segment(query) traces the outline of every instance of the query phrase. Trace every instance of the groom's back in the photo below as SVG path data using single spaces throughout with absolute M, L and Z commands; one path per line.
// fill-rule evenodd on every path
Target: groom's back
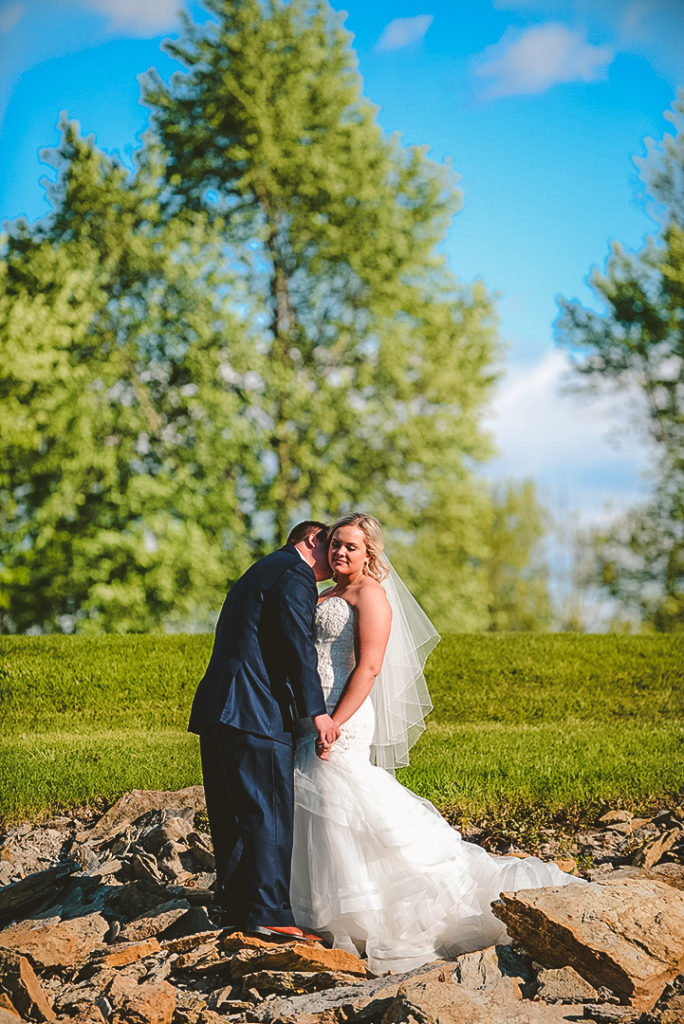
M 218 619 L 211 658 L 195 695 L 188 730 L 198 733 L 203 726 L 221 723 L 246 731 L 273 736 L 289 732 L 295 715 L 293 694 L 288 684 L 283 649 L 286 639 L 279 628 L 278 604 L 287 597 L 287 586 L 277 585 L 286 572 L 313 590 L 312 599 L 315 603 L 315 585 L 313 573 L 293 547 L 285 547 L 269 554 L 252 565 L 228 592 Z

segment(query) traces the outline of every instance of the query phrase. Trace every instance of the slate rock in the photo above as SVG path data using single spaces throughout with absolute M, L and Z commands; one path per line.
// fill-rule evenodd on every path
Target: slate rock
M 319 945 L 297 942 L 289 942 L 277 945 L 264 943 L 261 947 L 240 948 L 231 959 L 231 973 L 234 978 L 239 978 L 246 974 L 261 970 L 305 971 L 316 972 L 323 970 L 343 972 L 354 976 L 367 977 L 368 973 L 365 963 L 356 955 L 337 948 L 329 949 Z M 223 942 L 224 949 L 228 949 L 237 942 L 242 933 L 235 933 Z
M 254 988 L 262 995 L 267 993 L 288 994 L 301 994 L 307 992 L 319 991 L 348 985 L 350 980 L 349 974 L 327 970 L 316 972 L 293 971 L 261 970 L 254 973 L 244 975 L 241 980 L 244 993 Z
M 5 923 L 34 909 L 48 897 L 52 900 L 62 889 L 68 877 L 78 870 L 78 864 L 71 860 L 30 874 L 17 881 L 11 883 L 0 888 L 0 923 Z
M 509 946 L 497 945 L 481 950 L 459 955 L 456 959 L 451 974 L 452 980 L 463 987 L 473 990 L 493 989 L 506 984 L 515 998 L 521 998 L 524 989 L 534 979 L 529 959 L 515 952 Z
M 154 983 L 138 984 L 136 979 L 118 974 L 106 989 L 106 996 L 112 1005 L 113 1011 L 110 1018 L 111 1024 L 171 1024 L 176 1005 L 176 991 L 174 986 L 165 981 Z
M 23 1017 L 28 1017 L 37 1021 L 53 1021 L 55 1016 L 51 1003 L 46 994 L 28 959 L 12 949 L 0 948 L 0 991 L 8 997 L 4 1010 L 8 1010 L 7 1003 Z
M 571 966 L 555 969 L 543 969 L 538 972 L 537 979 L 537 996 L 544 1001 L 552 1003 L 597 1003 L 599 996 L 597 990 L 584 979 Z
M 184 901 L 169 901 L 158 905 L 143 915 L 129 922 L 120 931 L 116 941 L 130 941 L 139 942 L 152 936 L 160 935 L 186 914 L 190 904 Z
M 84 837 L 91 842 L 100 839 L 107 839 L 119 833 L 147 812 L 172 809 L 181 812 L 178 816 L 183 816 L 182 811 L 191 811 L 193 816 L 197 811 L 206 807 L 203 786 L 192 786 L 176 791 L 133 790 L 125 794 L 89 829 Z
M 57 916 L 24 920 L 11 925 L 0 931 L 0 945 L 28 956 L 34 964 L 41 968 L 75 965 L 103 944 L 110 925 L 98 911 L 79 917 L 64 920 Z
M 515 998 L 505 985 L 487 990 L 471 990 L 459 985 L 451 979 L 449 971 L 443 966 L 423 975 L 410 977 L 401 984 L 381 1018 L 383 1024 L 404 1024 L 408 1021 L 417 1024 L 560 1024 L 568 1020 L 563 1008 Z
M 641 878 L 626 878 L 615 882 L 576 884 L 501 894 L 501 899 L 492 905 L 493 913 L 505 923 L 513 942 L 523 946 L 535 960 L 548 967 L 571 966 L 593 986 L 605 986 L 641 1010 L 651 1009 L 667 983 L 679 973 L 684 955 L 684 893 L 662 883 Z
M 678 826 L 666 832 L 644 846 L 635 853 L 631 861 L 633 865 L 647 869 L 654 867 L 661 859 L 669 851 L 684 838 L 684 829 Z

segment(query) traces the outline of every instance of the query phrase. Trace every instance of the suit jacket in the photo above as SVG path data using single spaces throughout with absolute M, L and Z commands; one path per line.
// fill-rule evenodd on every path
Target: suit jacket
M 314 572 L 293 546 L 287 545 L 256 562 L 230 589 L 219 616 L 210 662 L 195 694 L 188 731 L 200 732 L 204 726 L 222 723 L 237 729 L 290 742 L 296 718 L 325 714 L 326 708 L 317 667 L 317 658 L 313 640 L 313 620 L 317 597 Z

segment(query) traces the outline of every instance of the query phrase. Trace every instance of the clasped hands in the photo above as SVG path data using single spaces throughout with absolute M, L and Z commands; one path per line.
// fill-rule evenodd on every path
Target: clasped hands
M 318 735 L 315 745 L 315 750 L 318 757 L 322 760 L 327 760 L 331 748 L 333 744 L 340 736 L 340 729 L 336 722 L 327 714 L 314 716 L 312 720 Z

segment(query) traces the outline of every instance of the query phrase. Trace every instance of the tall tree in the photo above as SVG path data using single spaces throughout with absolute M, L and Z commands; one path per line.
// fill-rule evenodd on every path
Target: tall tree
M 653 448 L 653 498 L 643 506 L 629 511 L 610 531 L 596 531 L 595 544 L 598 581 L 633 614 L 638 614 L 646 624 L 661 630 L 684 629 L 684 186 L 684 93 L 675 104 L 671 118 L 677 134 L 666 137 L 643 164 L 643 174 L 649 193 L 660 205 L 662 228 L 639 253 L 628 253 L 615 242 L 604 275 L 594 271 L 590 282 L 607 310 L 599 314 L 573 302 L 562 301 L 558 330 L 558 341 L 573 354 L 579 379 L 590 389 L 607 385 L 622 394 L 632 393 L 640 423 Z
M 0 389 L 4 409 L 0 449 L 0 625 L 4 630 L 109 629 L 141 631 L 165 625 L 210 626 L 229 575 L 236 573 L 248 554 L 239 521 L 240 466 L 253 457 L 248 425 L 239 417 L 241 398 L 221 377 L 245 363 L 243 330 L 227 308 L 225 275 L 216 271 L 217 250 L 202 214 L 160 220 L 158 163 L 151 148 L 134 178 L 79 136 L 75 125 L 63 124 L 60 148 L 52 155 L 60 176 L 53 191 L 54 213 L 48 221 L 31 228 L 18 223 L 6 242 L 0 267 L 0 342 L 4 372 Z
M 472 470 L 490 451 L 478 420 L 492 389 L 498 330 L 490 298 L 481 283 L 463 287 L 449 271 L 439 246 L 460 200 L 449 169 L 383 135 L 362 90 L 348 33 L 322 0 L 207 0 L 215 20 L 198 27 L 186 20 L 185 38 L 169 48 L 187 67 L 167 86 L 152 72 L 144 85 L 154 128 L 132 176 L 67 124 L 54 159 L 59 171 L 51 216 L 43 225 L 15 225 L 3 247 L 0 269 L 0 344 L 7 373 L 1 386 L 7 412 L 0 448 L 0 629 L 139 629 L 210 625 L 226 583 L 283 536 L 292 519 L 366 506 L 386 524 L 396 557 L 441 628 L 484 629 L 489 622 L 485 533 L 490 500 Z
M 488 454 L 488 443 L 479 427 L 479 416 L 491 390 L 497 330 L 490 299 L 482 286 L 464 287 L 451 276 L 439 246 L 460 200 L 449 170 L 429 160 L 424 151 L 383 136 L 372 106 L 363 96 L 350 41 L 339 16 L 322 0 L 205 0 L 214 19 L 199 27 L 186 20 L 184 38 L 168 48 L 187 68 L 167 85 L 152 71 L 144 92 L 166 155 L 166 210 L 202 210 L 221 221 L 226 261 L 243 286 L 240 314 L 254 346 L 251 367 L 240 383 L 262 432 L 263 455 L 251 480 L 256 508 L 273 511 L 273 534 L 281 537 L 292 517 L 363 504 L 412 545 L 403 562 L 426 553 L 434 592 L 450 579 L 453 621 L 486 622 L 486 572 L 463 552 L 463 541 L 451 545 L 444 539 L 452 524 L 467 535 L 476 533 L 483 501 L 470 477 L 473 465 Z M 460 577 L 466 599 L 453 584 Z

